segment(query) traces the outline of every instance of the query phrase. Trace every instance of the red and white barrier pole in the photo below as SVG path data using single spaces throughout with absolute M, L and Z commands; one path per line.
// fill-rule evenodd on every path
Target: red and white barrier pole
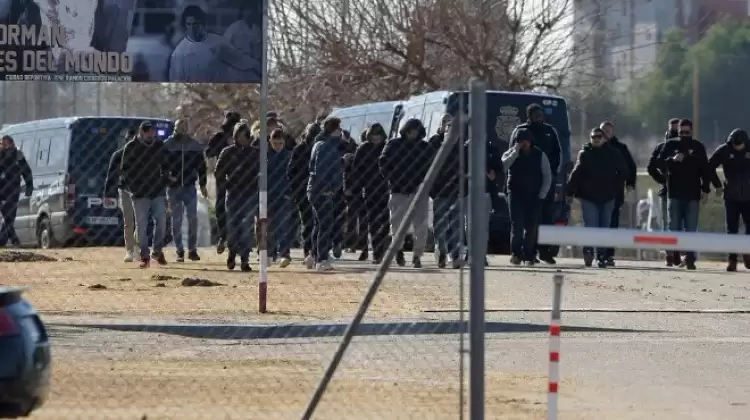
M 548 382 L 548 411 L 547 420 L 558 420 L 558 390 L 560 378 L 559 368 L 560 356 L 561 309 L 561 295 L 564 276 L 558 272 L 553 278 L 554 285 L 553 302 L 549 332 L 549 359 Z

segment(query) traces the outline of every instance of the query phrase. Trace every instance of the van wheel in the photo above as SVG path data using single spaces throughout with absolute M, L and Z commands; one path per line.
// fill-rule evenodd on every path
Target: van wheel
M 50 221 L 46 216 L 40 219 L 37 231 L 37 243 L 39 248 L 44 249 L 48 249 L 57 247 L 58 245 L 54 237 Z

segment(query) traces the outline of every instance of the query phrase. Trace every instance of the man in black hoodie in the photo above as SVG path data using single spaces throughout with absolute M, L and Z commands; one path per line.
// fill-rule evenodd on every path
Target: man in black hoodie
M 460 211 L 462 203 L 468 194 L 468 147 L 457 141 L 452 152 L 438 170 L 438 174 L 430 192 L 430 196 L 433 200 L 433 229 L 436 245 L 438 249 L 438 268 L 445 268 L 447 255 L 450 255 L 452 268 L 457 269 L 464 265 L 460 255 L 459 233 L 465 228 Z M 451 126 L 452 118 L 450 114 L 444 114 L 438 132 L 430 138 L 428 142 L 435 153 L 440 149 Z M 462 168 L 460 158 L 460 147 L 464 148 L 464 163 Z
M 660 210 L 662 230 L 667 230 L 669 221 L 668 205 L 666 183 L 666 176 L 662 171 L 662 167 L 659 163 L 658 158 L 666 142 L 671 139 L 679 137 L 678 128 L 679 122 L 679 118 L 671 118 L 668 123 L 668 129 L 665 133 L 665 141 L 658 144 L 653 150 L 647 166 L 647 171 L 653 180 L 661 186 L 657 194 L 660 198 Z M 680 265 L 679 251 L 673 254 L 668 252 L 666 258 L 666 262 L 667 266 Z M 677 258 L 675 261 L 675 255 Z
M 232 111 L 227 111 L 221 125 L 221 129 L 213 135 L 209 141 L 208 147 L 206 151 L 206 159 L 218 158 L 222 150 L 231 144 L 234 126 L 239 122 L 241 118 L 238 112 Z M 226 244 L 226 221 L 225 198 L 226 190 L 223 182 L 216 178 L 216 196 L 215 211 L 217 222 L 218 233 L 217 252 L 220 254 L 224 252 Z
M 387 142 L 379 159 L 379 167 L 382 175 L 388 181 L 391 193 L 389 203 L 392 235 L 394 234 L 405 219 L 407 211 L 427 173 L 433 156 L 432 149 L 424 139 L 426 135 L 426 131 L 422 122 L 415 118 L 410 118 L 404 122 L 399 132 L 399 137 L 392 139 Z M 422 264 L 421 259 L 426 247 L 428 230 L 429 200 L 426 195 L 421 202 L 416 203 L 416 211 L 412 223 L 414 227 L 413 264 L 414 268 L 421 268 Z M 396 261 L 399 266 L 405 266 L 405 258 L 402 250 L 403 242 L 395 245 L 399 250 L 396 257 Z
M 378 160 L 385 146 L 387 135 L 381 124 L 375 122 L 363 132 L 363 141 L 357 150 L 353 160 L 351 173 L 347 185 L 353 195 L 363 195 L 366 214 L 366 221 L 373 248 L 373 264 L 379 264 L 382 260 L 389 242 L 389 211 L 388 207 L 389 193 L 388 183 L 379 171 Z M 365 239 L 365 251 L 366 253 L 366 237 Z
M 619 228 L 621 208 L 625 200 L 624 193 L 626 189 L 631 194 L 635 189 L 637 174 L 637 166 L 627 146 L 618 139 L 614 132 L 614 124 L 609 121 L 605 121 L 600 124 L 600 128 L 602 132 L 607 145 L 618 151 L 622 156 L 627 172 L 623 174 L 620 179 L 622 182 L 614 187 L 616 190 L 615 200 L 609 227 L 614 228 Z M 614 256 L 615 248 L 607 248 L 602 256 L 607 265 L 611 267 L 615 265 Z
M 682 231 L 693 232 L 697 231 L 700 201 L 705 202 L 710 191 L 710 185 L 712 178 L 704 145 L 692 137 L 693 124 L 690 120 L 684 119 L 679 122 L 679 138 L 668 140 L 664 145 L 657 159 L 661 173 L 665 175 L 668 201 L 669 223 L 670 230 L 677 232 Z M 685 261 L 686 269 L 695 270 L 696 256 L 694 252 L 688 252 Z M 679 259 L 679 255 L 673 251 L 672 256 L 674 262 Z
M 136 254 L 140 252 L 135 240 L 135 232 L 136 226 L 132 198 L 130 193 L 123 184 L 120 172 L 124 145 L 136 136 L 137 131 L 134 129 L 130 129 L 123 140 L 123 146 L 113 153 L 110 160 L 105 182 L 104 197 L 118 197 L 118 204 L 122 213 L 123 219 L 124 239 L 126 251 L 124 262 L 132 262 L 136 259 Z
M 225 188 L 227 224 L 227 241 L 229 250 L 226 265 L 229 270 L 234 270 L 236 262 L 236 258 L 239 254 L 242 272 L 251 272 L 249 258 L 253 245 L 253 237 L 252 232 L 259 204 L 258 176 L 261 158 L 259 149 L 251 146 L 252 140 L 250 127 L 242 121 L 233 128 L 233 144 L 223 149 L 217 162 L 216 169 L 217 184 L 220 181 Z
M 135 213 L 137 234 L 140 248 L 140 268 L 149 268 L 150 256 L 161 265 L 167 264 L 163 252 L 166 229 L 166 209 L 165 188 L 168 182 L 176 182 L 176 178 L 169 175 L 170 168 L 166 149 L 162 141 L 157 139 L 155 129 L 150 121 L 145 121 L 140 124 L 138 136 L 126 144 L 123 150 L 121 165 L 121 174 L 123 185 L 131 194 Z M 149 216 L 154 217 L 153 254 L 149 255 L 149 240 L 147 232 Z
M 314 224 L 314 213 L 306 194 L 307 185 L 309 173 L 309 164 L 312 148 L 316 138 L 322 131 L 321 126 L 315 122 L 307 126 L 303 135 L 303 141 L 294 148 L 291 155 L 286 174 L 290 184 L 291 194 L 297 208 L 301 229 L 303 250 L 305 257 L 314 253 L 314 249 L 312 235 Z
M 562 148 L 560 144 L 558 135 L 554 127 L 544 122 L 544 110 L 539 104 L 531 104 L 526 109 L 527 122 L 518 126 L 515 130 L 522 129 L 528 130 L 534 135 L 533 145 L 541 150 L 548 158 L 553 178 L 553 185 L 549 190 L 546 197 L 543 201 L 539 221 L 541 225 L 550 225 L 554 223 L 555 213 L 563 197 L 561 196 L 563 180 L 566 175 L 562 162 Z M 549 264 L 556 264 L 551 246 L 546 245 L 538 245 L 539 259 Z M 515 145 L 511 143 L 511 148 Z
M 747 132 L 742 129 L 734 129 L 728 137 L 726 143 L 720 145 L 709 159 L 709 167 L 717 194 L 721 196 L 722 190 L 724 198 L 726 231 L 730 234 L 738 234 L 740 218 L 745 226 L 745 234 L 750 236 L 750 148 L 750 139 Z M 728 262 L 727 271 L 733 272 L 737 270 L 738 255 L 733 253 L 728 256 Z M 724 184 L 722 185 L 715 171 L 720 165 L 723 169 Z M 743 261 L 746 268 L 750 270 L 750 255 L 743 255 Z
M 33 179 L 32 172 L 22 152 L 16 148 L 14 140 L 11 136 L 5 135 L 0 142 L 0 182 L 0 216 L 4 217 L 0 225 L 0 247 L 5 246 L 8 240 L 14 246 L 19 247 L 21 244 L 14 227 L 21 190 L 21 179 L 25 183 L 24 195 L 29 198 L 33 192 Z
M 365 261 L 369 257 L 367 254 L 367 232 L 366 217 L 363 200 L 361 195 L 356 195 L 349 191 L 349 185 L 355 175 L 352 173 L 354 157 L 358 146 L 348 130 L 343 130 L 342 137 L 342 148 L 344 168 L 344 182 L 343 209 L 339 216 L 344 218 L 338 222 L 345 227 L 346 237 L 340 242 L 343 246 L 349 248 L 349 252 L 363 251 L 360 255 L 359 261 Z

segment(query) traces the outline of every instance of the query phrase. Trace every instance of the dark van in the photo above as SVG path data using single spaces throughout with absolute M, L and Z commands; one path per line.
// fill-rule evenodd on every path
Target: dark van
M 34 191 L 31 197 L 21 196 L 15 226 L 19 238 L 24 246 L 33 245 L 46 248 L 76 244 L 107 245 L 121 244 L 123 240 L 123 227 L 122 216 L 115 198 L 102 197 L 110 157 L 116 150 L 124 145 L 126 132 L 137 129 L 143 120 L 151 120 L 156 127 L 159 138 L 164 139 L 173 132 L 173 124 L 170 120 L 133 117 L 71 117 L 40 120 L 4 126 L 0 131 L 0 135 L 11 135 L 26 158 L 32 170 L 34 182 Z
M 525 121 L 525 111 L 528 106 L 534 103 L 541 105 L 544 109 L 546 122 L 550 124 L 557 130 L 563 152 L 562 161 L 566 165 L 571 159 L 571 137 L 567 103 L 564 98 L 553 95 L 523 92 L 487 91 L 487 126 L 488 140 L 501 154 L 509 148 L 510 135 L 515 127 Z M 417 118 L 421 119 L 427 130 L 428 137 L 436 133 L 443 114 L 448 113 L 456 115 L 463 100 L 464 110 L 468 111 L 468 92 L 437 91 L 409 98 L 401 103 L 399 119 Z M 490 252 L 508 254 L 510 250 L 510 221 L 503 178 L 499 177 L 491 187 L 493 189 L 490 222 Z M 562 200 L 556 216 L 556 224 L 567 224 L 570 211 L 569 206 Z

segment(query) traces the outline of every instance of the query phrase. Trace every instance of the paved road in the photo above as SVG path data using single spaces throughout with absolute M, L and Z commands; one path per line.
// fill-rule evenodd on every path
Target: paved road
M 750 364 L 745 356 L 750 350 L 750 314 L 750 287 L 745 273 L 727 275 L 719 264 L 703 263 L 697 272 L 663 269 L 655 263 L 623 263 L 615 270 L 581 269 L 580 261 L 562 261 L 559 268 L 566 274 L 563 308 L 571 309 L 645 310 L 649 312 L 566 312 L 563 323 L 569 326 L 634 330 L 630 332 L 593 331 L 565 332 L 563 338 L 561 408 L 565 418 L 598 419 L 687 419 L 716 420 L 746 419 L 750 408 Z M 238 325 L 233 336 L 192 338 L 164 329 L 159 333 L 127 332 L 56 325 L 51 328 L 58 358 L 108 357 L 114 360 L 137 357 L 231 360 L 274 357 L 297 358 L 323 363 L 328 360 L 338 342 L 336 338 L 306 337 L 311 329 L 297 329 L 294 338 L 243 339 Z M 552 276 L 556 269 L 542 268 L 534 270 L 511 268 L 498 258 L 487 271 L 487 309 L 505 311 L 487 313 L 487 321 L 517 328 L 497 328 L 498 332 L 487 335 L 487 374 L 509 373 L 534 385 L 522 395 L 514 395 L 521 403 L 538 406 L 544 403 L 543 378 L 546 371 L 547 334 L 527 324 L 546 325 L 549 313 L 520 310 L 550 307 Z M 345 367 L 379 371 L 381 376 L 371 380 L 416 381 L 424 384 L 426 393 L 436 376 L 458 375 L 458 334 L 437 335 L 396 335 L 357 338 L 346 358 Z M 458 283 L 455 272 L 423 274 L 402 270 L 389 276 L 388 281 L 420 282 L 426 286 L 451 283 L 457 293 Z M 455 321 L 459 315 L 443 301 L 422 314 L 403 321 Z M 92 323 L 96 320 L 78 317 L 50 316 L 48 322 Z M 239 324 L 239 317 L 188 320 L 199 323 Z M 162 324 L 186 319 L 152 320 Z M 489 413 L 489 418 L 505 418 L 502 413 Z M 701 313 L 700 310 L 721 310 L 727 313 Z M 341 266 L 358 266 L 357 262 L 342 262 Z M 326 323 L 346 321 L 339 318 Z

